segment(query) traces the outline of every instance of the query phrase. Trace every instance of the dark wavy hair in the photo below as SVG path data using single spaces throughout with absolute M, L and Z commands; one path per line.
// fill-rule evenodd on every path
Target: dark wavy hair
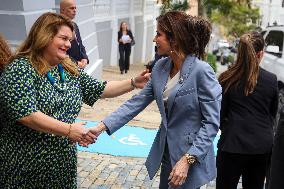
M 225 94 L 232 86 L 238 86 L 242 81 L 244 84 L 244 94 L 247 96 L 254 91 L 257 81 L 259 73 L 259 67 L 260 59 L 256 55 L 261 51 L 263 51 L 265 43 L 263 38 L 261 34 L 257 32 L 251 32 L 242 35 L 239 42 L 238 48 L 237 59 L 234 65 L 229 69 L 221 74 L 219 78 L 219 81 L 223 88 Z
M 156 18 L 158 25 L 159 29 L 160 29 L 165 33 L 167 38 L 170 42 L 171 47 L 174 52 L 180 56 L 185 56 L 189 54 L 193 54 L 200 58 L 204 58 L 205 52 L 205 48 L 209 41 L 212 29 L 210 22 L 203 18 L 199 17 L 192 16 L 180 11 L 170 11 Z

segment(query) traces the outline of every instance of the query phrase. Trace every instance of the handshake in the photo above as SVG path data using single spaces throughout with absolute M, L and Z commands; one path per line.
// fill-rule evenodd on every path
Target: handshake
M 100 122 L 99 125 L 88 128 L 84 128 L 85 122 L 75 122 L 77 123 L 70 124 L 70 127 L 67 136 L 69 139 L 75 143 L 78 142 L 80 146 L 84 146 L 85 147 L 89 145 L 90 144 L 95 143 L 101 133 L 102 133 L 107 129 L 104 123 Z

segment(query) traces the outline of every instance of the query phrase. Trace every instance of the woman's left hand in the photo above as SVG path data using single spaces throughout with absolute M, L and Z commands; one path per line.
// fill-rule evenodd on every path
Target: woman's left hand
M 141 74 L 133 79 L 134 80 L 134 84 L 136 88 L 140 88 L 140 89 L 144 88 L 144 87 L 149 80 L 151 75 L 148 70 L 144 70 Z
M 184 183 L 186 179 L 188 174 L 189 166 L 190 166 L 185 156 L 183 156 L 176 164 L 173 168 L 170 174 L 169 179 L 170 180 L 169 185 L 175 188 L 176 187 L 180 186 Z

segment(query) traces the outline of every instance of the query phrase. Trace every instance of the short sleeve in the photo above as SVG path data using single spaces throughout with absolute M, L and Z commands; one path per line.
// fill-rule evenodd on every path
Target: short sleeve
M 82 71 L 80 71 L 80 83 L 82 96 L 83 98 L 83 102 L 90 106 L 94 106 L 93 105 L 101 96 L 104 90 L 107 83 L 106 81 L 100 81 L 96 79 L 93 78 L 86 73 Z
M 23 58 L 19 59 L 15 59 L 6 69 L 3 73 L 1 77 L 0 86 L 1 95 L 0 99 L 0 103 L 4 113 L 6 120 L 13 123 L 24 117 L 28 116 L 32 113 L 37 111 L 37 107 L 34 84 L 36 73 L 33 67 L 29 64 L 27 59 Z

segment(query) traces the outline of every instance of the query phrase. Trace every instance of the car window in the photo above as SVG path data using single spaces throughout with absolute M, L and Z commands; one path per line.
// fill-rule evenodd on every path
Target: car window
M 279 46 L 279 53 L 275 53 L 267 52 L 268 53 L 273 54 L 279 57 L 283 56 L 282 55 L 283 49 L 283 45 L 284 33 L 281 31 L 270 31 L 266 37 L 265 40 L 266 45 L 269 46 L 267 45 Z

